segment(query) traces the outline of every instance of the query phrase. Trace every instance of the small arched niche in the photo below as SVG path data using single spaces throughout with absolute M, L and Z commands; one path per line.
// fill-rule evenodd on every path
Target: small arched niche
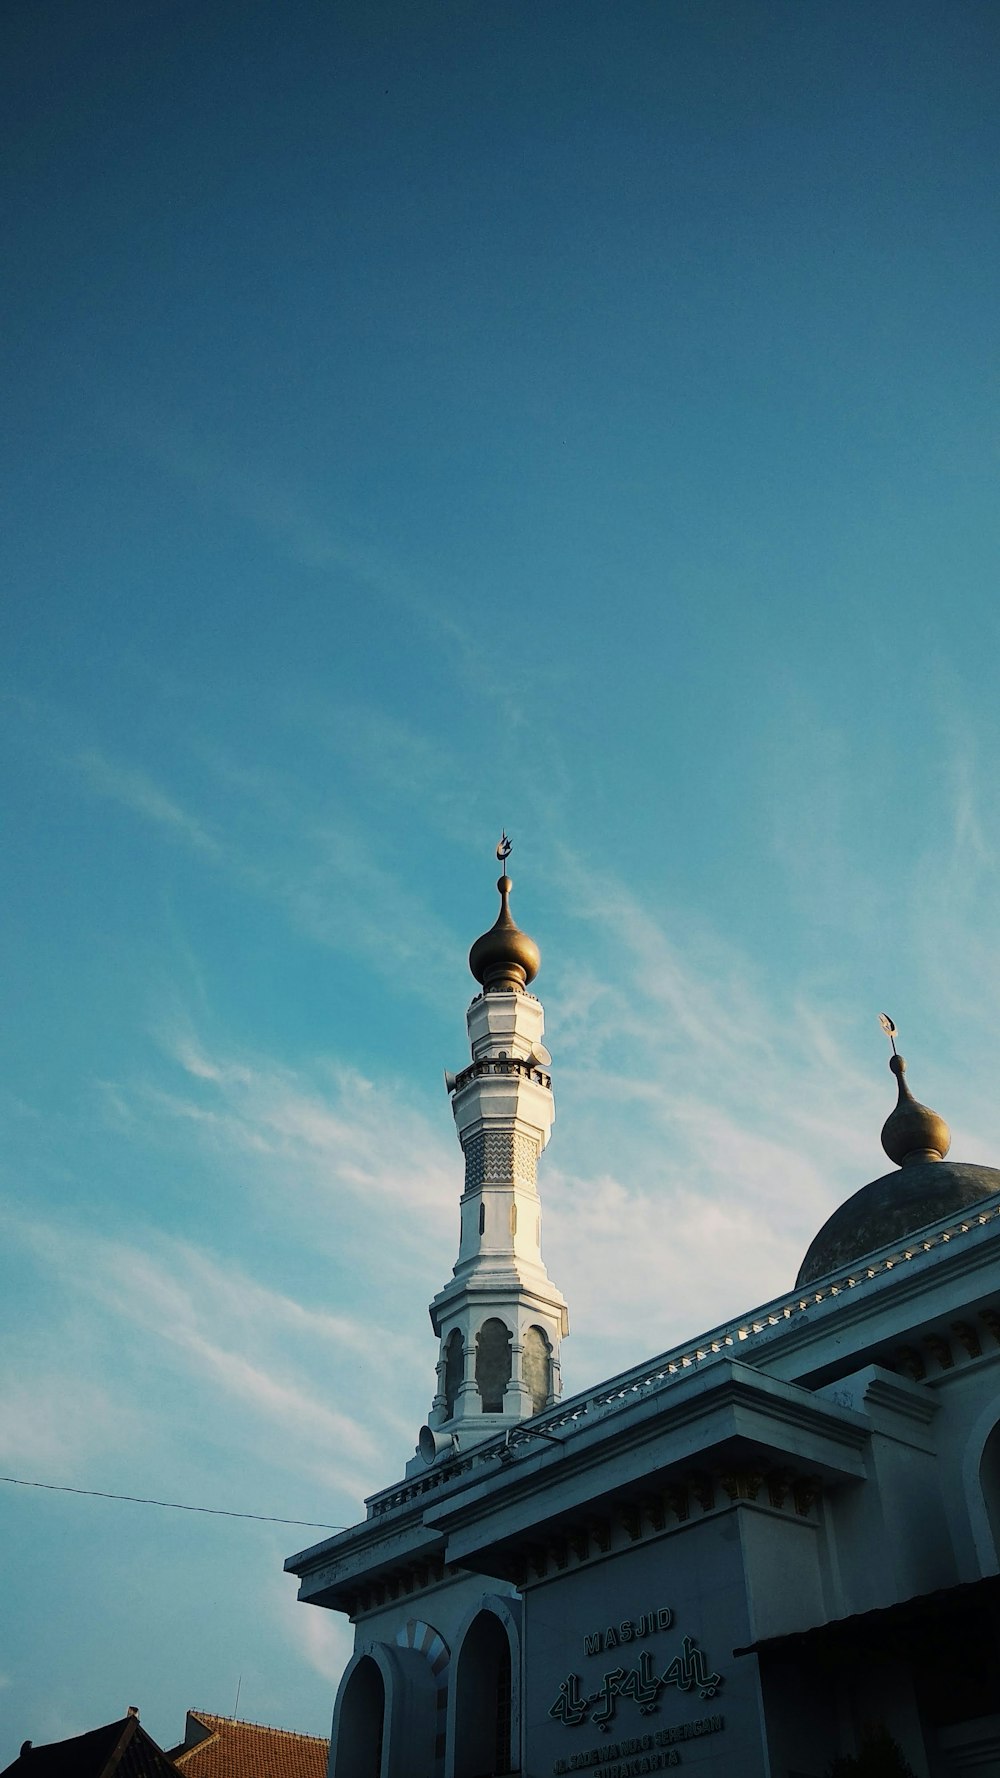
M 464 1379 L 464 1346 L 461 1333 L 458 1329 L 453 1329 L 447 1340 L 445 1347 L 445 1364 L 444 1391 L 446 1402 L 446 1413 L 449 1418 L 454 1414 L 459 1391 Z
M 532 1324 L 524 1333 L 522 1367 L 524 1383 L 530 1391 L 532 1402 L 532 1413 L 538 1413 L 547 1406 L 552 1392 L 552 1348 L 544 1330 Z
M 347 1679 L 338 1704 L 337 1723 L 329 1778 L 382 1778 L 384 1729 L 386 1700 L 383 1676 L 375 1660 L 369 1656 L 363 1656 Z
M 496 1778 L 519 1771 L 519 1676 L 516 1671 L 518 1656 L 516 1630 L 507 1613 L 502 1618 L 495 1609 L 483 1608 L 476 1613 L 463 1636 L 454 1667 L 454 1699 L 450 1727 L 450 1756 L 445 1768 L 450 1778 Z
M 502 1413 L 504 1394 L 512 1372 L 512 1335 L 505 1323 L 498 1318 L 492 1317 L 482 1323 L 476 1342 L 476 1363 L 475 1378 L 481 1399 L 483 1413 Z

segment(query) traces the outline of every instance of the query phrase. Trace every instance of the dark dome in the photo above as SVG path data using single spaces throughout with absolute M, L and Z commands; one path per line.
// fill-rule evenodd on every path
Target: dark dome
M 1000 1192 L 1000 1169 L 938 1160 L 914 1161 L 864 1186 L 834 1212 L 811 1243 L 796 1278 L 796 1288 L 807 1285 L 830 1272 L 847 1267 L 885 1245 L 909 1237 L 942 1217 L 959 1214 L 984 1199 Z

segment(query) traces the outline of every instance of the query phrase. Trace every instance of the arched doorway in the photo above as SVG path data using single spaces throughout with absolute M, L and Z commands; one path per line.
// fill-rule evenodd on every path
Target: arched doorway
M 444 1697 L 439 1695 L 442 1661 L 447 1661 L 447 1648 L 432 1626 L 413 1620 L 404 1627 L 395 1645 L 373 1641 L 359 1647 L 345 1671 L 334 1708 L 330 1778 L 431 1778 L 440 1768 Z
M 366 1656 L 360 1660 L 348 1678 L 339 1706 L 339 1720 L 330 1778 L 381 1778 L 386 1700 L 383 1676 L 373 1658 Z
M 475 1616 L 463 1640 L 454 1671 L 455 1699 L 452 1772 L 455 1778 L 496 1778 L 519 1771 L 519 1756 L 513 1706 L 513 1677 L 509 1629 L 492 1610 L 484 1609 Z
M 979 1479 L 984 1503 L 996 1553 L 1000 1560 L 1000 1423 L 997 1423 L 985 1441 L 980 1464 Z

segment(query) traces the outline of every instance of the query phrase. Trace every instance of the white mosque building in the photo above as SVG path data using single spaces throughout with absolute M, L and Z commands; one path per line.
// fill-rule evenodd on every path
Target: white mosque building
M 511 918 L 507 875 L 500 877 L 500 918 L 472 947 L 469 964 L 481 987 L 467 1013 L 471 1060 L 447 1080 L 465 1164 L 458 1263 L 429 1308 L 438 1346 L 436 1393 L 403 1478 L 368 1499 L 363 1522 L 287 1560 L 304 1602 L 350 1615 L 356 1646 L 335 1700 L 329 1778 L 557 1778 L 577 1771 L 612 1778 L 682 1767 L 701 1778 L 824 1778 L 831 1767 L 930 1778 L 1000 1778 L 1000 1170 L 948 1161 L 948 1125 L 909 1094 L 902 1057 L 892 1056 L 899 1098 L 882 1131 L 895 1170 L 857 1191 L 818 1232 L 789 1293 L 573 1398 L 561 1397 L 559 1345 L 568 1332 L 567 1306 L 542 1261 L 537 1165 L 555 1116 L 541 1004 L 528 989 L 539 968 L 538 949 Z

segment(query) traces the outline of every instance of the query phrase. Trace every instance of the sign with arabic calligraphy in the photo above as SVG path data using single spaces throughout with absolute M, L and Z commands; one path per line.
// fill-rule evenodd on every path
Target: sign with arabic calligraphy
M 765 1778 L 770 1768 L 763 1738 L 757 1672 L 753 1662 L 730 1660 L 729 1650 L 753 1639 L 747 1608 L 744 1535 L 723 1536 L 730 1526 L 708 1516 L 680 1534 L 609 1552 L 609 1559 L 567 1568 L 525 1593 L 522 1719 L 527 1768 L 539 1778 L 621 1778 L 678 1769 L 696 1778 Z M 756 1539 L 747 1561 L 770 1556 L 774 1536 Z
M 571 1673 L 560 1683 L 557 1696 L 549 1710 L 549 1716 L 569 1727 L 576 1727 L 588 1720 L 595 1727 L 606 1729 L 615 1717 L 619 1700 L 628 1699 L 638 1705 L 641 1714 L 649 1716 L 657 1707 L 661 1692 L 672 1685 L 685 1692 L 695 1690 L 703 1701 L 714 1699 L 723 1677 L 709 1668 L 707 1658 L 690 1635 L 685 1635 L 679 1651 L 659 1673 L 652 1649 L 643 1649 L 636 1668 L 617 1667 L 604 1673 L 601 1685 L 593 1691 L 583 1692 L 579 1675 Z

